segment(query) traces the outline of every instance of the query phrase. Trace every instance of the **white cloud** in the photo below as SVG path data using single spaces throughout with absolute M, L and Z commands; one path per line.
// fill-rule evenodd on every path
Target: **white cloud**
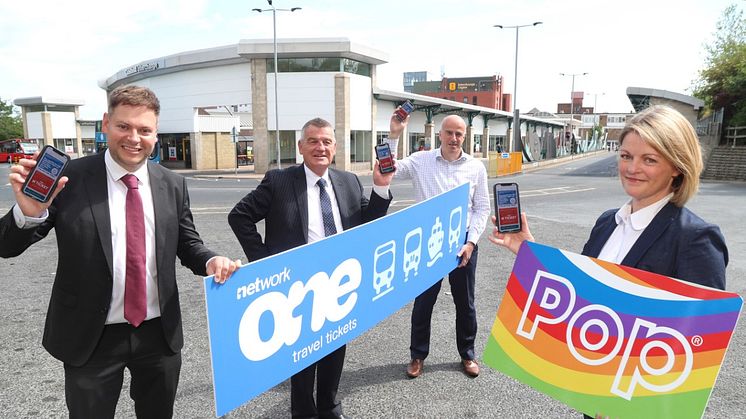
M 298 12 L 277 12 L 278 38 L 319 37 L 344 37 L 387 53 L 391 62 L 378 68 L 379 86 L 401 91 L 402 72 L 426 70 L 438 79 L 442 66 L 451 77 L 503 74 L 506 92 L 513 92 L 515 30 L 493 28 L 495 24 L 512 25 L 543 21 L 543 25 L 519 30 L 518 105 L 523 111 L 535 107 L 552 111 L 558 102 L 569 100 L 571 80 L 558 73 L 590 73 L 576 79 L 576 90 L 597 94 L 598 110 L 614 112 L 631 109 L 624 90 L 629 86 L 653 87 L 685 93 L 703 64 L 702 45 L 709 40 L 719 17 L 732 0 L 685 0 L 571 1 L 529 0 L 520 2 L 504 0 L 409 0 L 346 1 L 340 0 L 275 0 L 276 8 L 303 7 Z M 4 2 L 0 7 L 0 24 L 5 34 L 0 40 L 0 96 L 4 99 L 45 94 L 55 96 L 81 97 L 88 103 L 82 110 L 84 117 L 98 118 L 104 109 L 104 95 L 96 81 L 135 63 L 185 51 L 235 43 L 244 38 L 272 39 L 272 14 L 251 12 L 252 8 L 268 8 L 266 1 L 142 0 L 119 3 L 82 0 L 73 2 Z M 592 105 L 593 94 L 587 96 L 586 105 Z

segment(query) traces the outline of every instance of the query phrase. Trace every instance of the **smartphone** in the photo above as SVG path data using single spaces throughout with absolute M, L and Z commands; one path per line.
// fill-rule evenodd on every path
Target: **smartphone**
M 395 170 L 393 155 L 392 157 L 390 146 L 388 143 L 383 143 L 375 146 L 375 150 L 377 158 L 379 162 L 379 169 L 381 173 L 389 173 Z
M 498 183 L 494 185 L 494 192 L 496 219 L 497 228 L 499 232 L 504 233 L 516 232 L 522 230 L 521 219 L 521 209 L 520 204 L 519 189 L 517 183 Z
M 408 100 L 407 100 L 402 104 L 395 110 L 395 114 L 398 119 L 403 122 L 407 117 L 414 109 L 414 107 L 412 103 Z
M 26 195 L 40 202 L 47 202 L 56 188 L 58 181 L 62 177 L 64 170 L 70 159 L 65 153 L 51 146 L 48 145 L 43 147 L 37 158 L 37 163 L 30 173 L 27 177 L 22 188 L 22 192 Z

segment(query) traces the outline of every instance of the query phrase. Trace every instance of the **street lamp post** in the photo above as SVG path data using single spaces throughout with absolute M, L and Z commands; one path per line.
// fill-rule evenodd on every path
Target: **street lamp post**
M 251 10 L 261 13 L 262 12 L 271 11 L 273 18 L 273 34 L 274 78 L 275 119 L 275 133 L 277 157 L 277 163 L 278 169 L 281 169 L 281 151 L 279 135 L 279 117 L 278 94 L 278 61 L 276 25 L 276 12 L 281 11 L 286 11 L 293 12 L 302 9 L 299 7 L 295 7 L 288 9 L 284 9 L 276 8 L 273 4 L 273 0 L 267 0 L 270 7 L 269 9 L 263 9 L 255 8 Z
M 590 74 L 587 72 L 582 73 L 574 73 L 570 74 L 566 73 L 558 73 L 562 76 L 571 76 L 572 78 L 571 92 L 570 109 L 571 110 L 570 117 L 570 132 L 572 137 L 574 129 L 573 127 L 574 113 L 573 103 L 573 99 L 575 80 L 575 76 L 584 76 Z M 571 144 L 571 154 L 574 154 L 575 149 L 572 149 L 572 142 Z
M 599 113 L 597 109 L 597 99 L 598 95 L 604 96 L 606 92 L 595 92 L 593 93 L 585 93 L 588 95 L 592 94 L 594 96 L 593 117 L 594 118 L 593 123 L 593 127 L 592 140 L 595 144 L 598 139 L 597 136 L 598 127 L 600 123 Z
M 517 25 L 508 26 L 502 25 L 496 25 L 492 26 L 502 29 L 506 29 L 515 28 L 515 51 L 514 74 L 513 108 L 514 115 L 513 118 L 513 135 L 509 142 L 508 151 L 513 151 L 514 146 L 520 143 L 520 124 L 519 111 L 517 107 L 517 80 L 518 58 L 518 46 L 519 28 L 535 26 L 542 24 L 544 22 L 538 21 L 531 24 Z

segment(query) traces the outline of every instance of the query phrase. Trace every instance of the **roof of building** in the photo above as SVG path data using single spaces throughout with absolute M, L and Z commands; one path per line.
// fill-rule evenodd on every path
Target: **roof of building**
M 456 113 L 475 113 L 479 115 L 491 115 L 496 119 L 500 118 L 513 120 L 513 113 L 499 110 L 492 108 L 479 106 L 428 96 L 413 93 L 389 91 L 373 87 L 373 96 L 379 100 L 395 102 L 399 103 L 408 100 L 412 101 L 416 110 L 429 107 L 433 108 L 435 114 Z M 553 120 L 538 118 L 522 114 L 519 117 L 523 121 L 539 122 L 546 125 L 551 125 L 562 126 L 565 124 Z
M 80 99 L 68 98 L 64 98 L 45 96 L 36 96 L 34 97 L 30 97 L 18 98 L 13 101 L 14 105 L 19 106 L 48 105 L 80 106 L 84 105 L 86 103 Z
M 132 83 L 148 77 L 193 69 L 249 62 L 250 58 L 271 58 L 274 54 L 274 39 L 249 39 L 240 41 L 236 44 L 183 52 L 167 56 L 144 61 L 120 70 L 115 74 L 98 82 L 99 87 L 108 90 L 123 84 Z M 279 58 L 338 57 L 347 58 L 370 64 L 382 64 L 387 62 L 388 58 L 386 54 L 378 50 L 354 43 L 346 38 L 292 38 L 292 39 L 277 39 L 277 53 Z
M 626 93 L 636 112 L 638 112 L 646 108 L 650 105 L 650 98 L 654 97 L 672 100 L 691 105 L 696 110 L 701 109 L 704 105 L 704 101 L 695 97 L 660 89 L 637 87 L 627 87 Z
M 278 58 L 336 57 L 348 58 L 365 63 L 377 65 L 388 63 L 388 55 L 383 52 L 351 41 L 347 38 L 294 38 L 278 40 L 277 45 Z M 272 58 L 274 54 L 274 45 L 272 39 L 251 39 L 238 41 L 238 54 L 248 58 Z

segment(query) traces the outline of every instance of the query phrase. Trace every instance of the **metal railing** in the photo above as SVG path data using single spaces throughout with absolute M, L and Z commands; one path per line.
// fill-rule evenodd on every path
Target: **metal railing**
M 731 147 L 742 146 L 746 146 L 746 126 L 738 126 L 736 127 L 727 127 L 725 136 L 726 144 L 730 144 Z

